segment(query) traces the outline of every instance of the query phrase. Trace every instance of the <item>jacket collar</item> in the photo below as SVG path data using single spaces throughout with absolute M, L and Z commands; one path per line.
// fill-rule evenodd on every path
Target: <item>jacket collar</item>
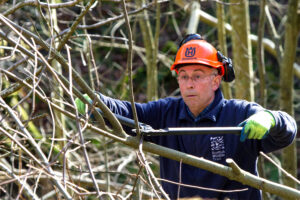
M 193 116 L 187 105 L 184 102 L 182 98 L 181 106 L 182 110 L 181 108 L 179 115 L 179 120 L 184 120 L 197 122 L 201 120 L 206 119 L 216 122 L 217 116 L 218 113 L 224 100 L 224 98 L 220 88 L 215 92 L 215 97 L 212 103 L 203 110 L 196 118 L 194 117 Z

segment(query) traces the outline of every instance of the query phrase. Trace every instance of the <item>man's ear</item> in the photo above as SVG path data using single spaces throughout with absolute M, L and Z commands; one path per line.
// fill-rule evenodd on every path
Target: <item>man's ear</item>
M 212 85 L 213 83 L 212 87 L 213 85 L 213 90 L 216 91 L 219 87 L 221 83 L 222 77 L 223 76 L 218 75 L 214 77 L 213 80 Z

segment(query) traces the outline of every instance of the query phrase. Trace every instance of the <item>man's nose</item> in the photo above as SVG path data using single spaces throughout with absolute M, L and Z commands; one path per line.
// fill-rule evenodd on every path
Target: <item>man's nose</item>
M 189 77 L 186 84 L 188 86 L 186 87 L 192 88 L 190 87 L 194 87 L 195 81 L 194 82 L 193 77 Z

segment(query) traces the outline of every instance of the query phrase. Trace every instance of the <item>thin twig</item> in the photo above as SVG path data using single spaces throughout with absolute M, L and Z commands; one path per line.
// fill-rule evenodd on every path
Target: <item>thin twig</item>
M 179 175 L 179 183 L 177 193 L 177 198 L 180 198 L 180 193 L 181 187 L 179 186 L 181 186 L 182 172 L 182 160 L 180 160 Z
M 162 194 L 164 198 L 169 199 L 168 195 L 165 192 L 158 182 L 153 173 L 144 155 L 142 150 L 143 136 L 141 136 L 138 124 L 138 119 L 135 106 L 134 99 L 133 91 L 132 72 L 132 54 L 133 56 L 132 47 L 133 47 L 132 34 L 128 16 L 126 6 L 125 0 L 123 0 L 122 3 L 124 15 L 125 20 L 128 33 L 129 46 L 128 50 L 127 63 L 127 68 L 129 73 L 129 77 L 130 81 L 129 80 L 130 93 L 130 97 L 132 110 L 134 119 L 136 126 L 136 132 L 140 137 L 139 154 L 141 157 L 142 163 L 145 165 L 146 171 L 154 182 Z M 159 197 L 156 191 L 155 187 L 153 187 L 154 191 L 158 197 Z
M 149 165 L 148 161 L 146 159 L 142 149 L 143 143 L 143 137 L 140 138 L 139 146 L 139 150 L 140 160 L 144 166 L 149 177 L 150 183 L 151 184 L 154 191 L 156 195 L 158 195 L 156 190 L 154 186 L 152 185 L 152 181 L 151 181 L 152 179 L 155 185 L 161 193 L 164 198 L 166 199 L 170 199 L 169 197 L 163 189 L 162 187 L 155 176 L 154 175 L 152 170 L 150 166 Z M 158 197 L 159 199 L 159 196 Z
M 144 154 L 139 149 L 137 156 L 138 160 L 139 159 L 141 167 L 142 165 L 144 169 L 145 168 L 147 175 L 148 176 L 146 176 L 150 185 L 152 190 L 154 193 L 158 198 L 159 199 L 161 199 L 159 194 L 158 194 L 157 190 L 153 184 L 152 179 L 152 173 L 151 175 L 152 170 L 148 168 L 147 169 L 148 163 L 144 158 Z
M 127 68 L 129 80 L 130 95 L 130 99 L 133 115 L 134 120 L 136 125 L 136 131 L 137 135 L 140 135 L 140 128 L 138 125 L 138 119 L 137 115 L 136 110 L 134 99 L 133 89 L 132 70 L 132 64 L 133 50 L 132 52 L 133 45 L 132 34 L 128 16 L 126 6 L 125 0 L 122 0 L 122 6 L 124 14 L 124 16 L 128 33 L 128 39 L 129 43 L 128 46 L 127 64 Z
M 173 181 L 167 180 L 168 179 L 157 178 L 158 180 L 169 183 L 184 187 L 192 188 L 202 190 L 218 192 L 227 193 L 233 193 L 246 191 L 249 189 L 247 188 L 232 190 L 223 190 L 211 188 L 203 187 L 198 186 L 194 185 L 185 184 Z
M 53 171 L 48 162 L 46 157 L 29 132 L 24 126 L 20 119 L 16 116 L 12 109 L 6 104 L 4 100 L 0 97 L 0 102 L 14 119 L 17 124 L 22 132 L 27 136 L 29 141 L 32 146 L 36 151 L 39 157 L 42 161 L 47 167 L 48 172 L 53 175 Z M 70 199 L 71 199 L 71 197 L 67 191 L 62 187 L 61 183 L 56 180 L 57 179 L 52 179 L 56 185 L 65 197 L 65 198 Z M 33 158 L 35 158 L 35 160 L 39 165 L 43 166 L 43 165 L 40 160 L 36 159 L 33 155 Z M 26 148 L 23 148 L 24 151 L 27 151 L 28 155 L 32 153 L 28 152 Z M 19 144 L 20 147 L 24 145 Z M 4 131 L 4 130 L 0 127 L 1 130 Z
M 136 178 L 134 182 L 133 187 L 131 193 L 133 194 L 139 180 L 140 174 L 142 171 L 142 169 L 145 167 L 142 165 L 140 165 Z M 131 198 L 132 200 L 132 195 Z
M 267 23 L 269 30 L 271 34 L 271 38 L 272 38 L 275 44 L 274 46 L 276 59 L 277 59 L 280 64 L 282 62 L 283 52 L 283 48 L 280 40 L 281 40 L 280 36 L 277 32 L 275 26 L 273 22 L 273 19 L 271 15 L 269 10 L 269 6 L 267 4 L 264 8 L 264 10 L 267 20 L 268 23 Z
M 96 0 L 93 0 L 89 1 L 85 8 L 83 10 L 80 14 L 74 21 L 66 35 L 63 37 L 57 48 L 58 53 L 59 52 L 67 42 L 71 36 L 75 31 L 77 27 L 81 21 L 84 16 L 86 15 L 90 8 L 93 4 L 95 1 Z
M 78 0 L 61 3 L 50 4 L 41 2 L 40 1 L 32 0 L 30 1 L 20 2 L 5 12 L 4 13 L 4 14 L 2 15 L 7 16 L 26 6 L 39 6 L 44 8 L 48 8 L 48 7 L 52 9 L 63 8 L 76 6 L 75 5 L 79 2 L 83 0 Z
M 102 193 L 100 191 L 97 183 L 89 160 L 88 153 L 86 149 L 84 138 L 83 136 L 81 127 L 79 123 L 79 116 L 78 111 L 79 110 L 75 109 L 76 119 L 76 124 L 79 134 L 80 140 L 83 150 L 85 160 L 89 171 L 95 187 L 99 198 L 101 199 L 101 197 Z M 69 89 L 70 93 L 69 93 L 71 101 L 74 107 L 76 107 L 76 105 L 74 99 L 72 90 L 73 86 L 72 75 L 72 68 L 70 52 L 68 47 L 66 47 L 68 55 L 69 65 L 69 80 L 70 84 Z
M 76 28 L 81 29 L 91 29 L 98 28 L 102 26 L 113 22 L 124 18 L 124 14 L 118 16 L 109 18 L 105 20 L 101 21 L 91 25 L 80 25 Z M 146 9 L 148 9 L 156 3 L 154 2 L 147 4 L 140 8 L 136 10 L 129 12 L 128 11 L 128 16 L 137 14 L 145 10 Z M 65 29 L 59 34 L 61 35 L 66 33 L 71 29 Z M 168 0 L 160 0 L 162 1 L 158 1 L 158 3 L 164 3 L 170 1 Z
M 274 161 L 268 156 L 264 153 L 261 151 L 260 150 L 260 155 L 261 155 L 269 161 L 279 169 L 284 174 L 288 177 L 294 181 L 298 184 L 300 184 L 300 181 L 289 173 Z
M 25 81 L 18 78 L 13 73 L 5 71 L 0 68 L 0 72 L 3 72 L 11 78 L 12 78 L 18 81 L 28 88 L 31 89 L 32 89 L 32 86 Z M 76 119 L 76 116 L 72 113 L 65 110 L 61 108 L 57 105 L 52 102 L 49 102 L 54 109 L 57 110 L 67 116 L 73 119 Z M 103 135 L 107 137 L 107 136 L 115 140 L 120 141 L 120 140 L 122 141 L 125 139 L 123 138 L 122 140 L 122 138 L 110 133 L 105 131 L 105 132 L 109 134 L 109 136 L 105 134 Z M 41 100 L 45 102 L 47 102 L 48 99 L 49 98 L 37 91 L 36 92 L 36 93 Z M 81 123 L 85 123 L 87 122 L 83 119 L 80 119 Z M 90 128 L 91 124 L 88 124 L 88 128 Z M 85 99 L 84 97 L 83 99 Z
M 34 194 L 30 187 L 26 182 L 26 176 L 24 181 L 20 179 L 21 178 L 16 175 L 8 168 L 3 164 L 0 161 L 0 168 L 2 168 L 4 170 L 20 184 L 26 193 L 26 194 L 33 199 L 37 200 L 41 199 L 35 194 Z
M 82 79 L 78 73 L 74 70 L 72 69 L 73 76 L 76 81 L 86 92 L 91 97 L 96 101 L 96 102 L 113 126 L 114 131 L 125 137 L 126 136 L 119 122 L 116 118 L 101 100 L 90 88 Z M 66 61 L 57 53 L 58 52 L 53 50 L 53 52 L 54 56 L 63 67 L 67 70 L 69 69 L 68 66 L 67 61 Z M 0 15 L 0 20 L 6 24 L 14 31 L 18 34 L 21 35 L 18 31 L 14 28 L 16 25 L 6 18 Z M 55 73 L 54 72 L 48 63 L 40 53 L 38 53 L 39 55 L 42 59 L 38 59 L 39 62 L 43 63 L 47 66 L 51 73 Z M 95 116 L 98 121 L 99 119 L 99 123 L 104 127 L 104 121 L 102 117 L 99 113 L 95 112 Z M 34 57 L 31 52 L 30 52 L 26 49 L 20 46 L 19 45 L 20 50 L 32 58 L 34 58 Z M 7 37 L 6 37 L 4 33 L 0 31 L 0 37 L 2 37 L 9 41 L 11 43 L 15 43 L 15 42 Z M 32 34 L 29 34 L 32 36 L 37 40 L 48 50 L 48 46 Z M 90 104 L 82 95 L 78 95 L 82 93 L 77 92 L 76 95 L 79 96 L 82 101 L 86 103 Z M 54 78 L 55 77 L 59 76 L 65 84 L 69 83 L 59 74 L 54 74 Z M 26 43 L 30 46 L 32 47 L 32 45 L 22 36 L 21 36 Z M 62 85 L 66 92 L 68 92 L 63 85 Z M 59 83 L 61 83 L 62 82 L 58 79 Z M 21 86 L 15 86 L 18 88 Z

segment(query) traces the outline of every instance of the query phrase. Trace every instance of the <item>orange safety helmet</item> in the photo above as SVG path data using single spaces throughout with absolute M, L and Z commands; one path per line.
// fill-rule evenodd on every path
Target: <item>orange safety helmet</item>
M 204 65 L 218 69 L 220 75 L 223 76 L 225 71 L 224 68 L 223 63 L 219 61 L 217 54 L 218 51 L 209 43 L 201 38 L 201 36 L 197 34 L 192 34 L 200 37 L 192 38 L 192 39 L 185 42 L 180 42 L 184 44 L 182 44 L 177 52 L 175 61 L 171 67 L 171 70 L 175 70 L 178 74 L 178 69 L 181 65 L 190 64 L 200 64 Z

